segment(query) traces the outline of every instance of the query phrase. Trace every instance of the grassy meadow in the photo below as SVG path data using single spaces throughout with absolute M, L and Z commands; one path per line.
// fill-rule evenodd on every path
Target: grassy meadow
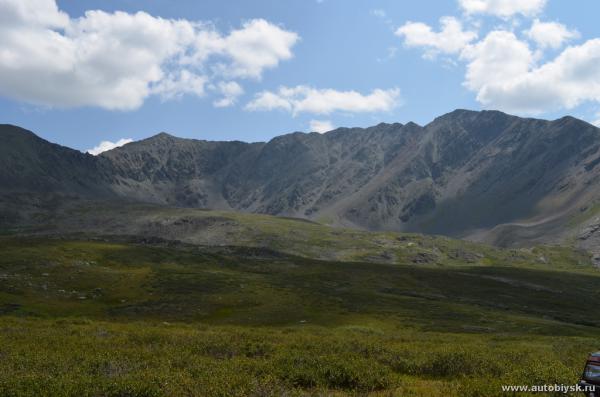
M 550 383 L 575 384 L 588 353 L 600 348 L 599 272 L 590 265 L 584 254 L 564 248 L 543 247 L 530 250 L 500 250 L 474 244 L 414 235 L 400 238 L 406 251 L 396 251 L 397 263 L 369 263 L 361 261 L 328 261 L 256 247 L 205 247 L 182 244 L 141 244 L 114 240 L 0 236 L 0 396 L 324 396 L 363 395 L 386 396 L 502 396 L 501 384 L 530 385 Z

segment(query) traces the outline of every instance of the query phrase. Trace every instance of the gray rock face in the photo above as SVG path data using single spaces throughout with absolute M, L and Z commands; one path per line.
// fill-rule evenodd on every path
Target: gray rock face
M 0 126 L 0 191 L 59 191 L 82 195 L 115 197 L 174 206 L 226 209 L 306 218 L 339 225 L 382 230 L 413 231 L 471 238 L 513 246 L 513 238 L 534 239 L 549 234 L 557 238 L 581 205 L 592 205 L 600 196 L 600 129 L 571 117 L 550 121 L 520 118 L 495 111 L 455 110 L 422 127 L 415 124 L 381 124 L 368 128 L 340 128 L 325 134 L 294 133 L 277 137 L 266 143 L 212 142 L 177 138 L 164 133 L 142 141 L 132 143 L 95 157 L 46 142 L 17 127 Z

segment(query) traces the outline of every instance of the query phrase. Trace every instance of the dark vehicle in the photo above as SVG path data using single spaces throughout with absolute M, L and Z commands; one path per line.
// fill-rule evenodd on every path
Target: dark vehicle
M 600 352 L 594 352 L 596 353 L 591 353 L 587 360 L 583 373 L 580 380 L 578 384 L 586 396 L 591 397 L 600 397 Z

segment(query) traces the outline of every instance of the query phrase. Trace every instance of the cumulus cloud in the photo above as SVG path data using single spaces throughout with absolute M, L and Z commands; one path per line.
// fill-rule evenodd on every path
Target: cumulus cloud
M 301 85 L 294 87 L 280 87 L 277 92 L 265 91 L 256 94 L 253 100 L 246 105 L 246 109 L 251 111 L 280 109 L 288 111 L 295 115 L 300 113 L 327 114 L 337 111 L 360 113 L 388 111 L 399 105 L 400 97 L 400 90 L 396 88 L 388 89 L 375 89 L 369 94 L 364 95 L 355 91 L 340 91 L 332 89 L 318 89 L 308 86 Z
M 440 31 L 436 32 L 428 25 L 416 22 L 408 22 L 396 31 L 396 35 L 402 37 L 407 47 L 422 47 L 425 57 L 431 58 L 440 53 L 454 55 L 456 60 L 463 61 L 466 68 L 464 82 L 465 87 L 476 94 L 476 98 L 484 107 L 497 109 L 519 114 L 538 114 L 563 109 L 571 109 L 587 102 L 600 103 L 600 70 L 597 66 L 600 61 L 600 38 L 589 40 L 581 44 L 568 47 L 552 59 L 548 53 L 549 49 L 559 50 L 568 42 L 579 37 L 579 33 L 557 22 L 547 22 L 533 17 L 541 12 L 546 4 L 545 0 L 458 0 L 466 14 L 491 14 L 504 18 L 520 14 L 532 20 L 530 28 L 520 32 L 497 27 L 478 39 L 475 32 L 465 31 L 457 18 L 442 17 Z
M 477 93 L 477 100 L 487 107 L 491 107 L 518 113 L 537 114 L 562 108 L 571 109 L 587 101 L 600 102 L 600 70 L 597 66 L 600 61 L 600 39 L 593 39 L 577 46 L 568 47 L 554 59 L 538 66 L 534 65 L 534 57 L 526 42 L 519 40 L 513 33 L 502 31 L 493 31 L 482 41 L 463 55 L 469 60 L 465 83 L 467 87 Z
M 139 107 L 149 95 L 157 94 L 168 100 L 185 94 L 205 95 L 205 83 L 211 80 L 225 78 L 246 78 L 259 79 L 264 71 L 292 57 L 292 48 L 299 39 L 298 35 L 262 19 L 249 20 L 240 28 L 223 35 L 210 24 L 184 20 L 165 19 L 140 12 L 134 14 L 122 12 L 87 11 L 81 18 L 72 18 L 58 8 L 55 0 L 0 0 L 0 95 L 35 104 L 63 107 L 96 106 L 108 109 L 132 110 Z
M 492 31 L 481 41 L 465 50 L 461 57 L 470 61 L 467 67 L 465 85 L 470 89 L 479 93 L 478 100 L 486 103 L 486 95 L 489 85 L 514 80 L 527 73 L 533 62 L 533 55 L 527 44 L 518 39 L 512 32 L 504 31 Z
M 263 70 L 276 67 L 280 61 L 290 59 L 293 55 L 291 49 L 300 37 L 295 33 L 286 31 L 262 19 L 255 19 L 244 24 L 242 29 L 233 31 L 227 36 L 221 38 L 213 44 L 221 53 L 226 55 L 233 61 L 229 64 L 221 64 L 222 72 L 233 77 L 243 77 L 260 78 Z
M 335 128 L 330 120 L 311 120 L 309 124 L 310 131 L 313 132 L 324 133 L 332 130 Z
M 228 107 L 234 105 L 237 101 L 238 97 L 242 95 L 244 92 L 243 88 L 235 81 L 231 81 L 227 82 L 219 82 L 216 88 L 222 94 L 222 98 L 219 99 L 213 102 L 214 107 Z
M 473 31 L 465 31 L 460 21 L 453 17 L 442 17 L 440 20 L 441 27 L 439 32 L 435 32 L 429 25 L 418 22 L 407 22 L 396 30 L 395 35 L 404 39 L 405 46 L 410 47 L 423 47 L 426 49 L 425 58 L 432 58 L 439 53 L 452 54 L 458 53 L 468 44 L 477 38 L 477 33 Z
M 575 30 L 569 30 L 565 25 L 555 22 L 542 22 L 538 19 L 535 19 L 530 29 L 525 32 L 526 36 L 537 44 L 541 48 L 551 48 L 556 49 L 561 47 L 565 42 L 579 37 L 579 33 Z
M 503 18 L 507 18 L 519 14 L 526 16 L 533 16 L 539 14 L 544 8 L 548 0 L 459 0 L 459 4 L 465 13 L 470 14 L 488 14 L 497 16 Z
M 169 100 L 180 97 L 186 94 L 201 96 L 205 95 L 205 85 L 208 81 L 208 77 L 195 74 L 187 70 L 182 70 L 177 73 L 170 73 L 163 78 L 152 87 L 151 93 L 160 95 L 165 100 Z
M 121 139 L 116 142 L 107 141 L 103 141 L 95 147 L 86 151 L 90 154 L 96 156 L 102 153 L 122 146 L 129 143 L 133 142 L 133 140 L 128 138 L 124 138 L 126 139 Z

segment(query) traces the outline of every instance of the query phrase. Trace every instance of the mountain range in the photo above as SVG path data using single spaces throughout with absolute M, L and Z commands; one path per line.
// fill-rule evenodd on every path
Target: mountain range
M 387 230 L 438 234 L 481 241 L 506 246 L 520 246 L 543 242 L 571 242 L 593 251 L 600 239 L 600 219 L 595 218 L 600 209 L 600 128 L 569 116 L 551 121 L 513 116 L 497 111 L 457 110 L 437 118 L 427 125 L 382 123 L 368 128 L 339 128 L 324 134 L 297 132 L 276 137 L 268 142 L 250 143 L 236 141 L 218 142 L 179 138 L 163 133 L 94 156 L 45 141 L 31 132 L 12 125 L 0 125 L 0 193 L 4 210 L 0 209 L 0 221 L 4 223 L 18 222 L 23 197 L 40 207 L 54 196 L 102 200 L 122 200 L 170 206 L 230 210 L 302 218 L 325 224 L 371 230 Z

